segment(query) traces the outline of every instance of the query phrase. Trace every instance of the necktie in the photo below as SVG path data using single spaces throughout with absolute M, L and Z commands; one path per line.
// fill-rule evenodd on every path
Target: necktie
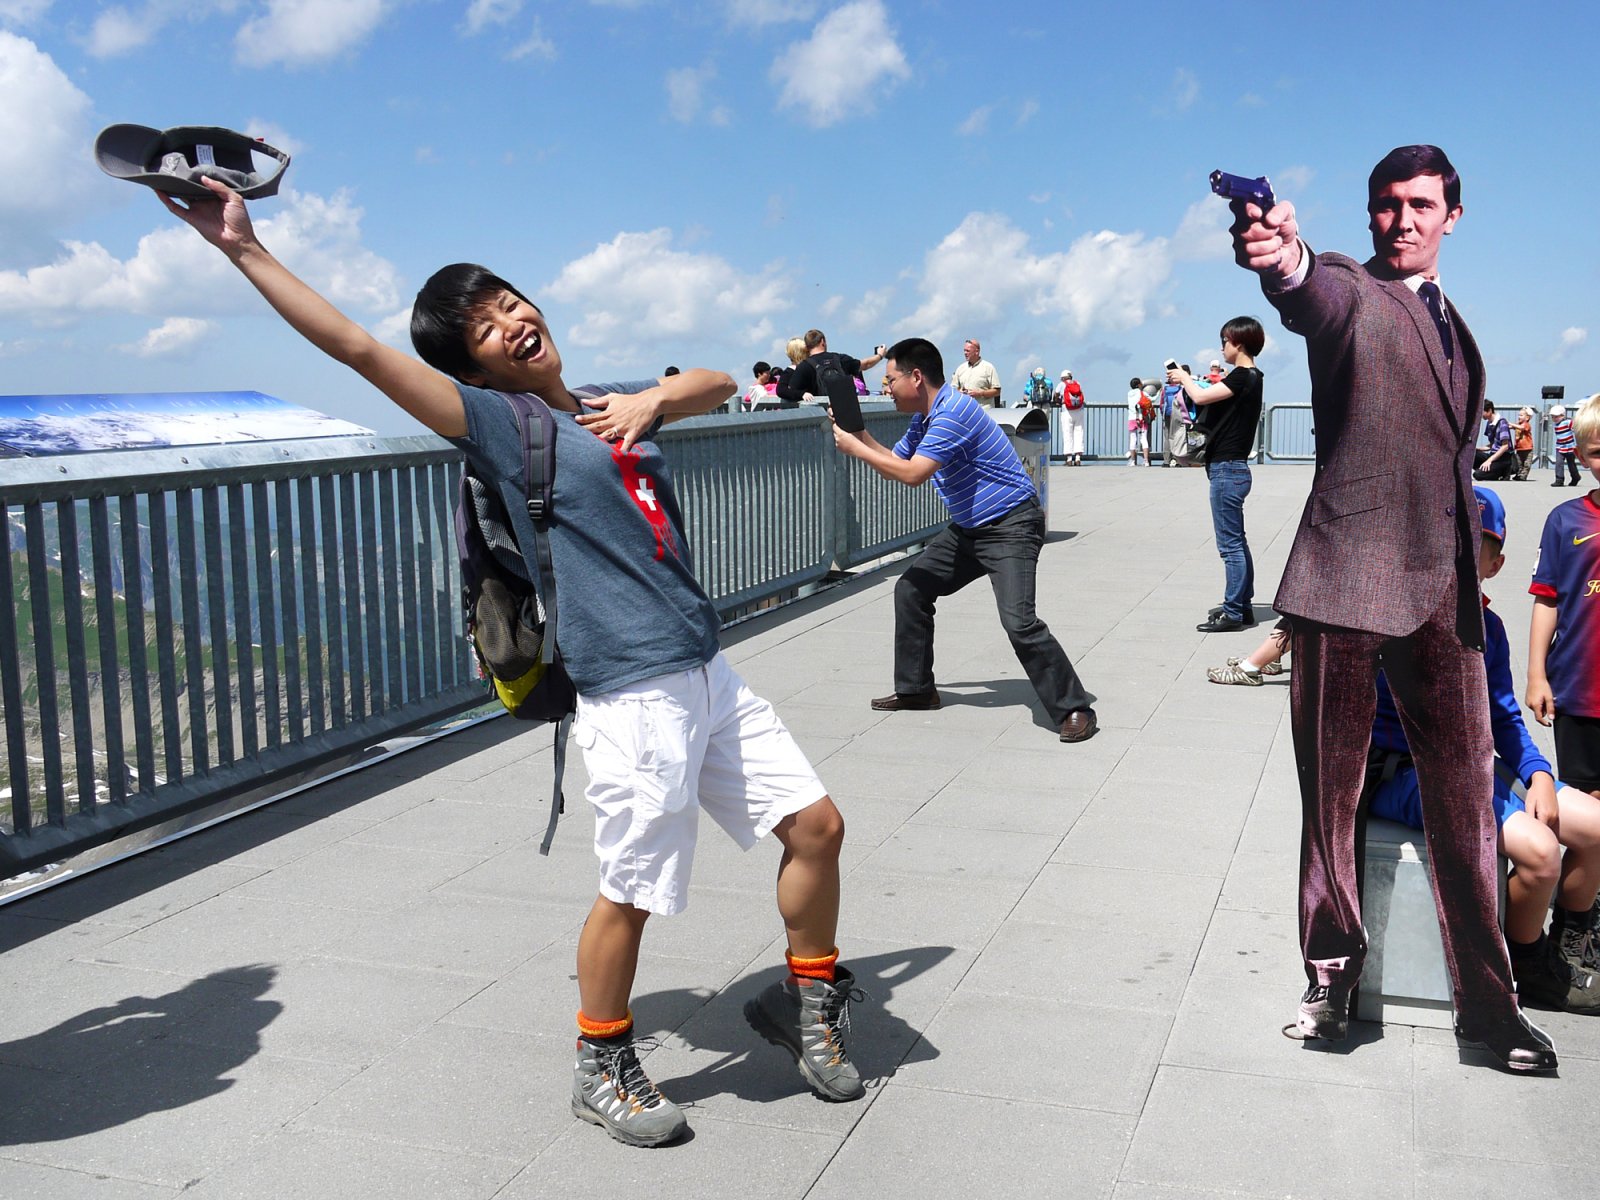
M 1453 337 L 1443 309 L 1441 292 L 1437 285 L 1430 281 L 1425 281 L 1418 287 L 1418 294 L 1427 307 L 1437 328 L 1447 360 L 1453 360 Z

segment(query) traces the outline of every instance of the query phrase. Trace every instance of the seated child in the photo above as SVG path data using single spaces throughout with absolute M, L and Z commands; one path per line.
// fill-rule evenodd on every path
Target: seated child
M 1562 786 L 1531 739 L 1523 722 L 1511 672 L 1509 646 L 1503 622 L 1485 602 L 1485 658 L 1496 759 L 1493 807 L 1500 827 L 1499 850 L 1516 868 L 1508 886 L 1506 937 L 1519 998 L 1526 1006 L 1585 1013 L 1600 1013 L 1600 979 L 1582 964 L 1589 947 L 1589 915 L 1600 889 L 1600 800 L 1576 788 Z M 1369 769 L 1381 774 L 1371 801 L 1370 814 L 1420 829 L 1423 825 L 1416 778 L 1398 712 L 1381 674 Z M 1476 487 L 1483 532 L 1479 557 L 1479 580 L 1493 578 L 1504 565 L 1505 512 L 1499 497 L 1484 487 Z M 1557 902 L 1550 938 L 1544 934 L 1544 918 L 1553 894 Z M 1514 794 L 1512 787 L 1519 780 L 1526 789 L 1526 801 Z

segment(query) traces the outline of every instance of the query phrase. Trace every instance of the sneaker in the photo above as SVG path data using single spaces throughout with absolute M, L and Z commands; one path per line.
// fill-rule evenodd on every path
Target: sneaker
M 1216 684 L 1239 685 L 1258 687 L 1263 685 L 1263 673 L 1259 671 L 1251 671 L 1244 668 L 1237 659 L 1229 661 L 1225 666 L 1208 668 L 1207 675 L 1209 681 Z
M 854 976 L 845 968 L 837 968 L 834 983 L 790 975 L 764 989 L 758 997 L 747 1002 L 744 1009 L 747 1021 L 763 1038 L 793 1055 L 805 1081 L 821 1098 L 844 1102 L 862 1097 L 865 1090 L 857 1070 L 848 1057 L 843 1037 L 849 1031 L 849 1002 L 866 998 L 854 985 Z
M 681 1109 L 663 1096 L 643 1070 L 636 1053 L 636 1045 L 643 1044 L 648 1050 L 654 1043 L 638 1043 L 630 1036 L 597 1040 L 578 1038 L 571 1105 L 575 1117 L 604 1128 L 614 1139 L 633 1146 L 654 1147 L 678 1138 L 689 1127 Z
M 1348 985 L 1326 985 L 1312 984 L 1305 991 L 1297 1013 L 1296 1028 L 1300 1039 L 1318 1038 L 1331 1041 L 1343 1040 L 1347 1037 L 1351 989 Z
M 1259 667 L 1259 673 L 1265 676 L 1275 676 L 1283 674 L 1286 669 L 1283 665 L 1281 660 L 1276 660 Z M 1226 665 L 1231 667 L 1243 665 L 1244 657 L 1229 657 L 1226 661 Z

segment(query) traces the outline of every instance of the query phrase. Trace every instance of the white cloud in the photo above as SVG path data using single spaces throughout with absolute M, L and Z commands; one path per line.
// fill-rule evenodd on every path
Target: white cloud
M 1581 327 L 1574 326 L 1566 328 L 1561 334 L 1558 348 L 1553 356 L 1555 360 L 1565 359 L 1577 351 L 1588 342 L 1588 329 Z
M 30 25 L 46 12 L 51 5 L 52 0 L 0 0 L 0 22 L 20 26 Z
M 246 22 L 236 34 L 235 45 L 238 59 L 249 66 L 262 67 L 278 64 L 293 67 L 328 61 L 368 38 L 393 7 L 394 0 L 267 0 L 266 12 Z
M 100 58 L 114 57 L 126 53 L 147 43 L 159 27 L 159 23 L 143 19 L 123 7 L 114 6 L 101 11 L 93 23 L 86 44 L 89 55 Z
M 1172 239 L 1171 249 L 1174 259 L 1196 261 L 1229 259 L 1232 255 L 1232 240 L 1228 230 L 1232 222 L 1231 210 L 1221 197 L 1209 195 L 1189 205 Z
M 955 128 L 955 132 L 961 136 L 973 136 L 981 134 L 987 131 L 989 120 L 996 106 L 993 103 L 977 107 L 962 121 Z
M 1039 112 L 1040 106 L 1036 99 L 1028 98 L 1021 104 L 1015 124 L 1018 128 L 1025 125 Z
M 159 326 L 148 331 L 139 342 L 118 347 L 124 351 L 142 357 L 162 357 L 176 354 L 191 347 L 215 327 L 213 321 L 188 317 L 170 317 Z
M 306 144 L 289 133 L 276 123 L 259 117 L 250 117 L 243 126 L 243 131 L 292 156 L 298 155 L 306 148 Z
M 871 112 L 875 97 L 912 74 L 890 24 L 882 0 L 854 0 L 830 12 L 816 26 L 810 38 L 786 48 L 772 66 L 769 77 L 780 86 L 779 109 L 798 108 L 808 123 L 818 128 L 834 124 L 857 112 Z
M 924 301 L 913 314 L 896 325 L 899 332 L 940 339 L 964 324 L 1002 322 L 1019 306 L 1032 315 L 1055 318 L 1077 336 L 1092 328 L 1125 329 L 1142 324 L 1157 292 L 1170 275 L 1171 257 L 1166 239 L 1108 230 L 1081 236 L 1064 252 L 1035 254 L 1026 235 L 999 214 L 971 213 L 927 255 L 919 285 Z
M 569 335 L 574 344 L 587 347 L 612 346 L 631 360 L 638 343 L 671 339 L 676 343 L 721 342 L 732 336 L 751 342 L 762 342 L 772 335 L 771 316 L 789 306 L 788 283 L 773 266 L 753 275 L 742 271 L 717 255 L 674 249 L 671 230 L 660 228 L 646 232 L 623 232 L 567 265 L 545 290 L 554 299 L 582 310 Z
M 16 261 L 17 255 L 37 254 L 53 243 L 47 232 L 112 195 L 110 182 L 98 173 L 85 149 L 93 140 L 90 126 L 91 100 L 68 79 L 49 55 L 25 38 L 0 30 L 0 227 L 4 227 L 0 266 Z
M 121 261 L 99 243 L 67 241 L 54 262 L 22 271 L 0 271 L 0 316 L 24 317 L 40 324 L 63 326 L 107 312 L 162 316 L 199 310 L 215 313 L 260 312 L 261 301 L 225 258 L 186 227 L 173 222 L 142 237 L 132 257 Z M 392 265 L 360 244 L 361 211 L 342 190 L 331 198 L 285 190 L 280 199 L 283 206 L 273 217 L 256 221 L 261 240 L 278 258 L 337 305 L 367 312 L 392 310 L 399 302 L 398 274 Z
M 708 63 L 699 68 L 685 67 L 668 70 L 665 77 L 669 114 L 676 122 L 691 124 L 704 113 L 706 120 L 713 125 L 726 125 L 730 121 L 726 106 L 714 105 L 708 109 L 705 93 L 706 87 L 717 74 L 714 64 Z
M 1184 67 L 1178 67 L 1175 72 L 1172 87 L 1172 100 L 1175 107 L 1180 112 L 1189 109 L 1198 99 L 1200 92 L 1199 80 L 1193 71 Z
M 892 285 L 867 291 L 857 305 L 851 309 L 848 319 L 851 325 L 858 328 L 865 328 L 874 326 L 881 320 L 894 291 Z
M 508 51 L 505 57 L 509 61 L 519 61 L 525 58 L 533 58 L 546 61 L 554 60 L 556 56 L 556 48 L 553 42 L 542 34 L 540 23 L 536 20 L 533 24 L 530 36 Z
M 810 19 L 817 6 L 810 0 L 727 0 L 726 5 L 727 16 L 731 24 L 755 27 Z
M 1304 193 L 1309 187 L 1315 176 L 1314 169 L 1306 165 L 1292 165 L 1276 171 L 1272 177 L 1276 197 L 1290 197 Z
M 410 330 L 412 306 L 407 305 L 368 325 L 369 332 L 380 341 L 407 350 L 411 350 Z
M 466 36 L 476 36 L 488 28 L 509 23 L 522 8 L 522 0 L 471 0 L 463 24 L 463 31 Z

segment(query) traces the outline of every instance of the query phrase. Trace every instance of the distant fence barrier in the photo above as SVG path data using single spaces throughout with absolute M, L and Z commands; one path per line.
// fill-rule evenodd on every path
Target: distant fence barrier
M 452 518 L 461 454 L 434 437 L 334 439 L 13 459 L 0 463 L 0 504 L 9 546 L 0 559 L 0 717 L 6 741 L 0 768 L 0 877 L 8 877 L 175 816 L 288 779 L 377 742 L 485 703 L 487 695 L 463 636 Z M 932 489 L 893 485 L 837 451 L 822 412 L 697 417 L 662 431 L 700 579 L 726 620 L 853 567 L 924 540 L 948 519 Z M 898 439 L 907 419 L 884 406 L 867 405 L 868 429 L 886 445 Z
M 1258 462 L 1301 462 L 1315 459 L 1310 403 L 1281 403 L 1264 407 L 1256 443 Z M 1130 454 L 1126 404 L 1090 404 L 1085 406 L 1084 457 L 1088 460 L 1122 460 Z M 1061 408 L 1049 408 L 1051 458 L 1058 462 L 1066 457 L 1066 416 Z M 1150 428 L 1148 434 L 1150 453 L 1155 457 L 1164 457 L 1166 450 L 1165 423 L 1158 419 Z

